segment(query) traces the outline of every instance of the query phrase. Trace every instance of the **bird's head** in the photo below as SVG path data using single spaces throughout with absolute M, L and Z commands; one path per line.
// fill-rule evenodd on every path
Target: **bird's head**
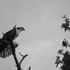
M 23 31 L 24 31 L 26 30 L 22 27 L 17 27 L 16 30 Z
M 16 25 L 12 28 L 17 30 L 20 31 L 25 31 L 25 28 L 21 27 L 16 27 Z
M 16 27 L 16 24 L 13 28 L 15 31 L 16 29 L 16 37 L 21 33 L 19 32 L 25 31 L 25 28 L 23 27 Z

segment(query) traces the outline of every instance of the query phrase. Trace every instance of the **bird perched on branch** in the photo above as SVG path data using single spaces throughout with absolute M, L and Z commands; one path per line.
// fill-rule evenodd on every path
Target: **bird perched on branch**
M 16 27 L 16 25 L 13 27 L 14 28 L 10 30 L 4 34 L 3 32 L 3 36 L 0 40 L 0 57 L 5 58 L 12 54 L 12 52 L 11 47 L 12 47 L 10 43 L 13 42 L 13 45 L 15 49 L 18 45 L 19 44 L 13 41 L 19 36 L 20 32 L 24 30 L 24 31 L 26 30 L 22 27 Z

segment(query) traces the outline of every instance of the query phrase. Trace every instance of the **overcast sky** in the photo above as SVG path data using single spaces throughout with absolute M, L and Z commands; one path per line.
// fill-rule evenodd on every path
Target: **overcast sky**
M 19 52 L 22 52 L 20 53 L 24 54 L 28 53 L 29 55 L 25 60 L 24 62 L 23 60 L 22 68 L 24 68 L 24 70 L 28 70 L 27 69 L 30 64 L 32 66 L 32 70 L 57 70 L 54 64 L 55 59 L 56 55 L 56 53 L 58 49 L 61 45 L 61 41 L 66 37 L 66 38 L 70 38 L 69 37 L 70 34 L 66 33 L 65 34 L 62 28 L 61 30 L 61 23 L 65 22 L 64 21 L 61 17 L 65 15 L 64 14 L 68 16 L 70 19 L 70 0 L 0 0 L 0 27 L 1 25 L 0 30 L 0 37 L 2 37 L 2 32 L 4 32 L 4 33 L 10 29 L 15 25 L 19 26 L 23 26 L 26 30 L 27 31 L 22 32 L 18 38 L 17 37 L 16 41 L 19 42 L 19 48 L 18 46 L 16 53 L 17 51 L 17 56 L 19 60 L 20 58 Z M 4 60 L 5 59 L 0 59 L 0 66 L 1 70 L 16 70 L 15 63 L 13 60 L 13 57 L 12 56 L 8 58 Z M 69 35 L 64 35 L 67 34 Z

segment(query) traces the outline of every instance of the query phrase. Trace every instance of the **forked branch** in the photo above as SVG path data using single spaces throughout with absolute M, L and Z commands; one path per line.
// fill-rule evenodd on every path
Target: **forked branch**
M 22 62 L 28 55 L 29 54 L 23 55 L 19 52 L 19 53 L 22 57 L 22 58 L 19 63 L 21 65 Z

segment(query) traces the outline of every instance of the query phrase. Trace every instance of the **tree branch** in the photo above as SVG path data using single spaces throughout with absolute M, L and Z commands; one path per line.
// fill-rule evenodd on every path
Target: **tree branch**
M 18 61 L 15 51 L 16 51 L 14 47 L 13 42 L 11 42 L 11 47 L 12 45 L 11 50 L 12 48 L 12 54 L 16 64 L 17 70 L 22 70 L 21 67 L 21 66 Z
M 29 66 L 28 70 L 31 70 L 31 66 Z
M 22 57 L 22 58 L 19 63 L 21 65 L 22 62 L 28 55 L 29 54 L 23 55 L 19 52 L 19 53 Z

